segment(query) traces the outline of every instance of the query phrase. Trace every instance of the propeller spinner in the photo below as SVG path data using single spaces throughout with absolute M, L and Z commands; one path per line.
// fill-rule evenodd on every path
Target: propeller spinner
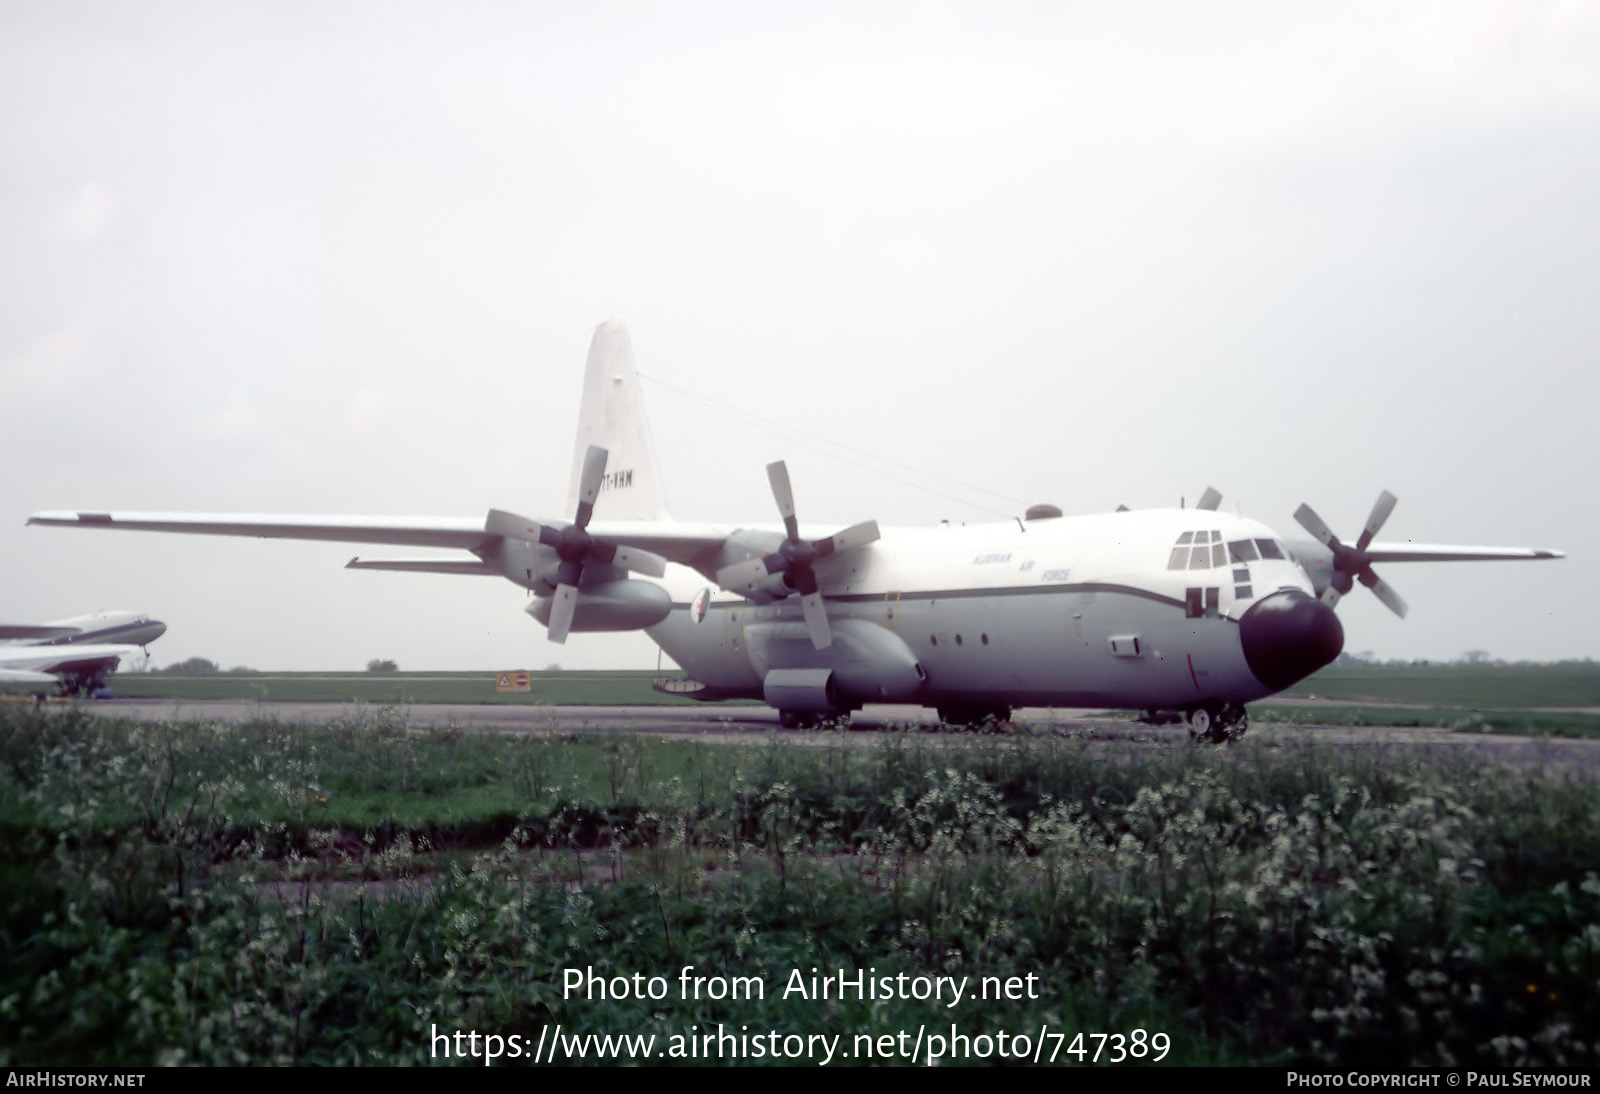
M 553 601 L 547 631 L 552 642 L 563 643 L 569 633 L 578 598 L 580 584 L 588 565 L 617 568 L 659 577 L 665 574 L 666 558 L 638 548 L 613 544 L 592 535 L 587 530 L 604 477 L 609 451 L 598 446 L 590 446 L 586 453 L 580 480 L 579 502 L 573 523 L 562 527 L 541 524 L 517 515 L 496 510 L 490 512 L 486 527 L 489 532 L 523 544 L 537 543 L 554 550 L 559 560 Z M 530 568 L 527 575 L 530 580 L 535 576 Z
M 792 488 L 785 463 L 778 461 L 767 466 L 769 482 L 785 526 L 786 538 L 775 552 L 722 568 L 717 574 L 717 581 L 722 588 L 749 593 L 759 590 L 767 577 L 781 574 L 785 589 L 799 594 L 808 633 L 815 649 L 820 650 L 831 646 L 832 636 L 814 568 L 816 562 L 837 553 L 866 545 L 881 537 L 875 521 L 861 522 L 823 539 L 808 542 L 800 538 Z
M 1356 579 L 1366 586 L 1397 616 L 1405 617 L 1407 610 L 1406 602 L 1372 568 L 1367 549 L 1378 532 L 1389 517 L 1397 501 L 1394 495 L 1385 490 L 1377 500 L 1354 547 L 1342 543 L 1308 505 L 1302 504 L 1294 514 L 1295 519 L 1332 553 L 1333 570 L 1329 585 L 1320 596 L 1323 602 L 1333 607 L 1342 595 L 1350 592 Z

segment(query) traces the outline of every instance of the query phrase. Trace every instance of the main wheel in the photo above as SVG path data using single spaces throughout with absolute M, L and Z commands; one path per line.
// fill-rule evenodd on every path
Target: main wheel
M 813 712 L 789 709 L 779 709 L 779 724 L 782 729 L 803 729 L 808 728 L 814 724 L 816 716 Z
M 1214 727 L 1218 719 L 1218 709 L 1208 704 L 1193 708 L 1188 715 L 1189 734 L 1192 740 L 1199 742 L 1212 740 Z
M 936 708 L 941 723 L 961 728 L 994 730 L 1010 720 L 1012 713 L 1010 707 L 981 705 L 963 706 L 943 706 Z
M 1224 704 L 1212 728 L 1212 738 L 1219 743 L 1229 743 L 1242 739 L 1248 728 L 1247 712 L 1243 704 Z

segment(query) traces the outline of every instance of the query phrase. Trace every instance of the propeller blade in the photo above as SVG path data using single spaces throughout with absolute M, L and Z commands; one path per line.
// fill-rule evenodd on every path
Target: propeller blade
M 579 529 L 585 529 L 593 513 L 593 508 L 603 481 L 608 457 L 608 449 L 592 445 L 586 451 L 580 482 L 579 504 L 574 522 Z
M 767 469 L 770 485 L 788 534 L 789 540 L 798 541 L 798 527 L 796 519 L 793 491 L 785 463 L 780 460 L 768 465 Z
M 616 547 L 611 564 L 629 571 L 655 577 L 664 577 L 667 561 L 663 556 L 638 548 L 624 545 Z
M 1395 590 L 1369 567 L 1360 572 L 1359 579 L 1377 596 L 1380 601 L 1400 618 L 1405 618 L 1408 606 Z
M 560 584 L 554 594 L 547 631 L 550 640 L 563 645 L 570 629 L 578 598 L 578 591 L 574 585 Z
M 491 509 L 486 517 L 485 530 L 488 534 L 530 541 L 540 541 L 542 527 L 539 523 L 528 518 L 510 512 Z
M 830 646 L 832 639 L 826 611 L 820 592 L 813 591 L 801 597 L 801 602 L 807 629 L 814 649 L 821 650 Z
M 1336 606 L 1340 599 L 1342 594 L 1330 584 L 1320 595 L 1319 600 L 1331 608 Z
M 718 585 L 726 590 L 748 594 L 754 591 L 769 574 L 765 561 L 759 556 L 723 568 L 717 571 L 716 578 Z
M 817 541 L 813 544 L 819 557 L 860 547 L 880 539 L 879 529 L 875 520 L 869 520 L 849 527 L 825 539 Z
M 1355 546 L 1358 551 L 1364 551 L 1390 516 L 1398 499 L 1385 489 L 1380 495 Z
M 1302 503 L 1294 514 L 1294 519 L 1310 532 L 1318 541 L 1331 548 L 1338 542 L 1337 538 L 1316 513 L 1307 505 Z
M 1208 486 L 1195 507 L 1200 510 L 1208 510 L 1213 511 L 1217 510 L 1223 496 L 1214 487 Z

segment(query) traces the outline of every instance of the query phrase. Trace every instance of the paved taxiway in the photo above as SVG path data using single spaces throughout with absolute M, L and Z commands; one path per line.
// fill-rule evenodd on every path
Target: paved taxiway
M 921 707 L 869 706 L 854 715 L 848 732 L 779 730 L 776 711 L 763 706 L 550 706 L 527 704 L 413 704 L 396 707 L 364 703 L 117 699 L 84 704 L 86 709 L 107 717 L 147 721 L 244 723 L 255 719 L 309 725 L 385 723 L 417 730 L 456 728 L 463 732 L 534 733 L 634 732 L 670 737 L 760 742 L 772 731 L 795 743 L 869 742 L 882 733 L 909 729 L 933 732 L 939 728 L 934 712 Z M 1427 727 L 1268 725 L 1258 709 L 1249 733 L 1250 740 L 1479 749 L 1514 763 L 1538 767 L 1576 768 L 1600 775 L 1600 741 L 1467 733 Z M 1012 721 L 1024 732 L 1065 734 L 1115 746 L 1188 741 L 1184 725 L 1149 726 L 1101 710 L 1039 709 L 1018 710 Z

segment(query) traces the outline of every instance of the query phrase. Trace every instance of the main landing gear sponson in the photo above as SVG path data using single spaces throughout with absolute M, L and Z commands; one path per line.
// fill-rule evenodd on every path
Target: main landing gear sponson
M 1202 704 L 1188 711 L 1189 730 L 1191 739 L 1197 742 L 1230 743 L 1243 737 L 1248 727 L 1247 712 L 1242 704 L 1216 704 Z

